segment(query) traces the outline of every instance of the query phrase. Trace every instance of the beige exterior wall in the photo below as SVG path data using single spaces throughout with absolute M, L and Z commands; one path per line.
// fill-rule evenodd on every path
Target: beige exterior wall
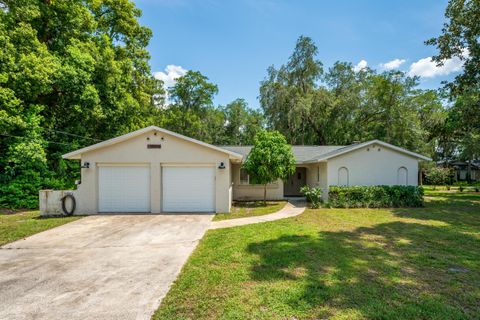
M 241 164 L 232 164 L 232 176 L 233 196 L 233 200 L 259 200 L 263 199 L 264 189 L 262 185 L 240 185 L 240 172 Z M 267 186 L 267 200 L 279 200 L 283 199 L 283 181 L 279 179 L 278 181 L 272 184 Z
M 82 154 L 82 163 L 89 162 L 90 168 L 81 170 L 81 183 L 78 187 L 77 196 L 78 194 L 76 214 L 94 214 L 98 212 L 98 167 L 104 165 L 143 165 L 147 164 L 150 168 L 151 182 L 151 213 L 161 213 L 161 169 L 162 165 L 185 165 L 192 166 L 199 165 L 203 166 L 207 165 L 215 167 L 215 176 L 216 192 L 215 196 L 216 206 L 216 212 L 230 212 L 231 196 L 230 162 L 227 154 L 160 132 L 154 135 L 154 129 L 152 131 L 116 144 Z M 147 144 L 162 144 L 161 149 L 147 149 Z M 218 169 L 219 162 L 225 162 L 226 169 Z
M 263 199 L 263 186 L 259 185 L 240 185 L 240 172 L 241 164 L 232 164 L 232 170 L 233 200 L 259 200 Z M 296 167 L 303 167 L 307 169 L 306 172 L 307 175 L 306 180 L 307 185 L 314 187 L 319 187 L 326 190 L 328 188 L 327 177 L 327 162 L 320 162 L 322 163 L 314 164 L 299 165 Z M 277 182 L 267 187 L 267 198 L 270 200 L 279 200 L 284 199 L 284 186 L 283 181 L 279 179 Z M 318 180 L 318 174 L 317 169 L 320 169 L 320 180 Z
M 307 169 L 307 183 L 310 187 L 321 188 L 323 191 L 322 196 L 325 200 L 328 193 L 328 182 L 327 162 L 320 162 L 314 164 L 304 165 Z
M 407 181 L 408 185 L 418 185 L 418 159 L 382 146 L 369 146 L 365 147 L 328 160 L 327 170 L 327 181 L 328 185 L 338 185 L 338 173 L 340 168 L 344 167 L 348 169 L 348 186 L 361 185 L 398 185 L 398 169 L 404 167 L 408 170 Z

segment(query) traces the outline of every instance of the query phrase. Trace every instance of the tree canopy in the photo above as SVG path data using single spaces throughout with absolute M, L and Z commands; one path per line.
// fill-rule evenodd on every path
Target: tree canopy
M 271 183 L 279 179 L 285 179 L 295 172 L 295 158 L 293 154 L 291 146 L 287 142 L 284 136 L 277 131 L 268 131 L 264 130 L 257 133 L 254 139 L 254 144 L 243 166 L 249 174 L 253 183 L 264 185 L 264 203 L 266 200 L 267 184 Z
M 435 128 L 444 121 L 445 111 L 440 98 L 434 90 L 419 90 L 417 77 L 410 77 L 399 71 L 391 71 L 380 73 L 370 69 L 355 71 L 351 63 L 337 62 L 325 72 L 322 63 L 316 58 L 318 49 L 309 37 L 300 37 L 288 62 L 277 69 L 272 66 L 268 68 L 266 77 L 260 84 L 260 102 L 269 126 L 285 135 L 291 144 L 349 144 L 358 140 L 380 139 L 393 144 L 420 152 L 428 152 L 432 150 Z
M 475 0 L 450 0 L 445 11 L 446 21 L 443 26 L 441 35 L 435 38 L 429 39 L 425 44 L 437 46 L 438 54 L 432 58 L 439 65 L 443 65 L 447 59 L 457 58 L 463 62 L 463 71 L 456 76 L 454 80 L 446 84 L 446 91 L 445 96 L 452 102 L 452 106 L 449 110 L 447 119 L 441 131 L 439 142 L 443 158 L 459 157 L 463 160 L 474 160 L 480 158 L 480 64 L 480 2 Z

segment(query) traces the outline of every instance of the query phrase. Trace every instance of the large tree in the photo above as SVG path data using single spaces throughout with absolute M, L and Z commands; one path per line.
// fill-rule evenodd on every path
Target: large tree
M 175 84 L 168 91 L 170 104 L 164 107 L 164 111 L 160 117 L 160 125 L 166 128 L 185 135 L 210 143 L 217 143 L 218 137 L 222 137 L 224 122 L 225 122 L 224 115 L 217 110 L 214 106 L 213 99 L 218 92 L 217 86 L 213 83 L 204 75 L 198 71 L 189 71 L 184 75 L 177 79 Z
M 297 41 L 295 48 L 286 65 L 283 65 L 278 69 L 272 66 L 267 69 L 268 74 L 265 80 L 261 82 L 260 91 L 260 103 L 269 124 L 284 135 L 290 143 L 295 143 L 306 144 L 314 142 L 311 138 L 312 127 L 308 124 L 316 87 L 316 83 L 320 78 L 323 72 L 322 63 L 316 57 L 318 50 L 311 38 L 302 36 Z
M 225 116 L 226 121 L 225 126 L 225 143 L 233 145 L 246 145 L 253 144 L 255 135 L 260 131 L 263 130 L 264 123 L 263 115 L 259 110 L 255 110 L 248 107 L 247 102 L 243 99 L 237 99 L 221 108 Z
M 0 129 L 0 179 L 1 191 L 0 206 L 32 206 L 36 204 L 36 193 L 40 187 L 67 186 L 79 172 L 75 169 L 69 170 L 70 163 L 62 162 L 60 154 L 149 124 L 157 110 L 152 102 L 152 97 L 163 95 L 161 82 L 151 76 L 147 47 L 151 34 L 150 30 L 140 25 L 137 20 L 141 13 L 129 0 L 80 1 L 66 0 L 0 0 L 0 7 Z
M 444 119 L 444 108 L 436 92 L 429 90 L 418 90 L 418 78 L 408 76 L 399 70 L 380 73 L 368 68 L 356 71 L 351 63 L 337 62 L 325 72 L 316 57 L 318 51 L 312 40 L 306 37 L 300 37 L 292 55 L 286 64 L 277 69 L 270 67 L 267 71 L 267 77 L 260 84 L 260 101 L 269 127 L 279 131 L 286 136 L 288 141 L 293 144 L 350 144 L 357 140 L 381 139 L 396 145 L 418 151 L 431 153 L 434 139 L 433 130 L 437 129 Z
M 441 35 L 425 42 L 429 45 L 433 45 L 437 47 L 439 53 L 432 58 L 440 66 L 448 59 L 456 58 L 463 62 L 463 71 L 451 82 L 447 84 L 448 97 L 453 104 L 449 111 L 448 116 L 441 140 L 442 151 L 451 153 L 466 160 L 474 160 L 480 157 L 477 145 L 480 134 L 480 17 L 480 2 L 476 0 L 449 0 L 445 14 L 447 20 L 443 26 Z

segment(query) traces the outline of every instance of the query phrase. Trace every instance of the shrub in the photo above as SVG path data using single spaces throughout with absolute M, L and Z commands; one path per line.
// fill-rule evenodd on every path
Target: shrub
M 319 208 L 321 203 L 322 203 L 322 189 L 318 188 L 314 188 L 307 186 L 303 186 L 300 191 L 305 195 L 307 202 L 311 203 L 311 207 L 315 209 L 315 208 Z
M 439 167 L 432 167 L 426 171 L 426 182 L 433 185 L 434 190 L 436 189 L 436 185 L 440 185 L 449 183 L 450 181 L 450 176 L 452 172 L 451 169 L 447 168 Z
M 330 186 L 329 191 L 329 206 L 333 207 L 348 208 L 364 207 L 371 208 L 394 207 L 418 207 L 423 206 L 423 188 L 415 186 L 356 186 L 348 187 Z

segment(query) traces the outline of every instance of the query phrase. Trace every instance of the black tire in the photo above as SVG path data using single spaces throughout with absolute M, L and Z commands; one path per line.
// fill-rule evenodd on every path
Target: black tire
M 76 208 L 76 201 L 73 195 L 72 194 L 68 194 L 61 198 L 62 203 L 62 207 L 63 213 L 67 216 L 72 216 Z M 70 211 L 67 210 L 66 205 L 66 199 L 69 198 L 70 198 L 72 202 L 72 207 Z

